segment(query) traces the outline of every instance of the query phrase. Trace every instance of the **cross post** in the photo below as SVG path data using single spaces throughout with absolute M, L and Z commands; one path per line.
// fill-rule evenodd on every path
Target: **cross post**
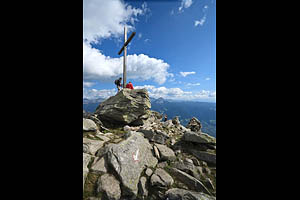
M 127 39 L 127 28 L 125 25 L 124 30 L 124 44 L 121 49 L 118 53 L 119 56 L 122 52 L 124 52 L 123 59 L 123 88 L 125 88 L 126 84 L 126 72 L 127 56 L 127 46 L 132 39 L 136 33 L 134 31 L 130 36 L 128 40 Z
M 127 46 L 124 45 L 124 49 L 123 62 L 123 88 L 125 88 L 126 84 L 126 66 L 127 58 L 126 60 L 127 52 Z M 124 30 L 124 43 L 126 42 L 127 38 L 127 28 L 125 25 Z

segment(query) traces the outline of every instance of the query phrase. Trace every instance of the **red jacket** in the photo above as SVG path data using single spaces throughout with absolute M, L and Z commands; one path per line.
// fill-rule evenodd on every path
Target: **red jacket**
M 126 86 L 126 88 L 133 89 L 134 89 L 132 83 L 128 83 Z

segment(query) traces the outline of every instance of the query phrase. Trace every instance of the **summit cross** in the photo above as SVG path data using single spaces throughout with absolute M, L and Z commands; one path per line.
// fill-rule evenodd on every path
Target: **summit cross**
M 132 39 L 136 33 L 137 32 L 133 32 L 130 36 L 128 40 L 127 39 L 127 28 L 125 25 L 124 30 L 124 43 L 122 47 L 118 53 L 119 56 L 122 52 L 124 52 L 123 61 L 123 88 L 125 88 L 126 84 L 126 70 L 127 56 L 126 58 L 127 54 L 127 46 Z

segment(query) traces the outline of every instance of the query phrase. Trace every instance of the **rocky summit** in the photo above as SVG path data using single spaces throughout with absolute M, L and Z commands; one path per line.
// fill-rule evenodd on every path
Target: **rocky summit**
M 146 89 L 138 89 L 134 90 L 124 89 L 100 104 L 95 113 L 88 113 L 84 112 L 83 117 L 83 200 L 90 200 L 192 200 L 216 200 L 216 138 L 201 131 L 201 122 L 196 118 L 192 118 L 189 124 L 185 127 L 181 124 L 178 116 L 163 123 L 161 114 L 151 110 L 151 103 Z
M 151 105 L 148 93 L 146 89 L 137 89 L 133 90 L 124 88 L 126 89 L 121 90 L 118 94 L 109 98 L 103 102 L 98 106 L 96 110 L 96 114 L 98 114 L 98 118 L 106 124 L 111 123 L 109 124 L 123 125 L 127 124 L 138 125 L 142 125 L 144 121 L 149 117 Z

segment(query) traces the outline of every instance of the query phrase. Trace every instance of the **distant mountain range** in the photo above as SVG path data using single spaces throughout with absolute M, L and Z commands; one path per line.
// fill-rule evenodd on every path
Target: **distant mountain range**
M 216 137 L 216 103 L 201 102 L 181 101 L 168 100 L 161 98 L 156 99 L 154 98 L 150 98 L 151 104 L 151 109 L 158 112 L 162 114 L 167 114 L 169 120 L 177 116 L 178 116 L 182 125 L 186 126 L 191 118 L 195 117 L 201 121 L 202 127 L 202 131 Z M 83 109 L 88 112 L 94 112 L 99 104 L 106 99 L 100 98 L 96 99 L 83 99 Z
M 99 104 L 105 100 L 104 98 L 90 99 L 84 98 L 83 101 L 83 109 L 88 112 L 95 112 L 96 109 Z

